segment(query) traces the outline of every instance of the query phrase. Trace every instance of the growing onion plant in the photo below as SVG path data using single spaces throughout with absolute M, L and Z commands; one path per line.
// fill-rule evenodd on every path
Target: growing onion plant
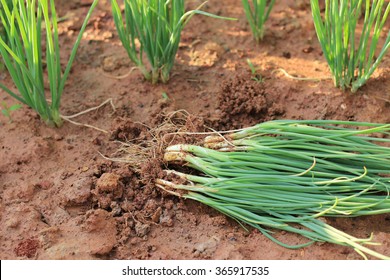
M 6 39 L 7 33 L 6 35 L 5 30 L 3 26 L 2 22 L 0 22 L 0 36 L 4 39 L 2 40 L 6 40 L 5 37 Z M 5 0 L 6 4 L 8 7 L 12 7 L 13 3 L 12 4 L 13 0 Z M 3 5 L 0 1 L 0 10 L 4 9 L 3 8 Z
M 270 14 L 275 3 L 275 0 L 251 0 L 253 1 L 246 0 L 242 0 L 243 7 L 253 35 L 254 39 L 258 42 L 262 40 L 264 35 L 265 27 L 265 23 L 269 17 Z
M 85 28 L 94 8 L 97 4 L 99 0 L 94 0 L 81 28 L 80 32 L 77 38 L 64 71 L 62 71 L 60 57 L 60 50 L 58 30 L 58 20 L 54 0 L 16 0 L 10 1 L 4 0 L 0 0 L 1 5 L 0 16 L 2 24 L 7 40 L 2 37 L 0 39 L 0 54 L 17 90 L 17 92 L 0 83 L 0 87 L 20 102 L 34 109 L 47 124 L 53 126 L 60 126 L 62 122 L 59 110 L 61 97 L 73 62 Z M 45 83 L 48 82 L 50 93 L 50 99 L 45 93 Z M 44 72 L 46 66 L 47 68 L 47 77 Z M 42 41 L 46 43 L 42 47 Z
M 364 257 L 368 254 L 376 258 L 385 259 L 389 258 L 364 245 L 375 245 L 371 238 L 356 238 L 329 225 L 321 217 L 352 217 L 385 213 L 390 213 L 390 185 L 389 180 L 390 148 L 383 145 L 390 142 L 388 138 L 374 137 L 379 134 L 388 136 L 390 132 L 390 125 L 341 121 L 296 121 L 283 120 L 266 122 L 228 134 L 206 137 L 203 143 L 199 145 L 179 144 L 166 148 L 165 159 L 168 163 L 179 163 L 198 170 L 200 175 L 185 174 L 172 170 L 167 170 L 170 179 L 159 178 L 156 182 L 157 186 L 177 196 L 195 200 L 210 206 L 243 224 L 252 226 L 277 243 L 288 248 L 301 248 L 317 241 L 328 242 L 351 247 Z M 302 244 L 285 244 L 275 238 L 271 229 L 277 229 L 299 234 L 307 238 L 309 242 Z M 175 175 L 182 179 L 176 180 Z
M 365 84 L 370 77 L 377 68 L 390 46 L 390 33 L 388 33 L 383 45 L 380 49 L 379 43 L 381 34 L 390 11 L 390 2 L 382 0 L 367 1 L 359 0 L 349 0 L 325 1 L 325 14 L 321 16 L 318 0 L 311 0 L 311 5 L 314 22 L 315 27 L 319 41 L 333 77 L 335 86 L 342 89 L 351 88 L 351 92 L 356 92 L 361 86 Z M 363 16 L 361 35 L 358 26 L 360 16 Z
M 169 80 L 170 72 L 174 64 L 175 58 L 179 45 L 182 30 L 194 14 L 201 14 L 216 18 L 229 19 L 211 14 L 198 9 L 185 12 L 185 0 L 124 0 L 124 12 L 123 16 L 120 8 L 116 0 L 111 0 L 114 19 L 119 37 L 130 59 L 134 62 L 145 78 L 153 83 L 160 81 L 164 83 Z M 150 71 L 144 61 L 144 53 L 150 65 Z
M 0 36 L 6 43 L 7 41 L 7 35 L 3 26 L 3 24 L 0 19 Z M 1 55 L 0 53 L 0 71 L 4 69 L 4 66 L 2 62 Z M 12 7 L 12 0 L 6 0 L 8 7 Z M 2 4 L 0 1 L 0 10 L 2 10 L 3 9 Z

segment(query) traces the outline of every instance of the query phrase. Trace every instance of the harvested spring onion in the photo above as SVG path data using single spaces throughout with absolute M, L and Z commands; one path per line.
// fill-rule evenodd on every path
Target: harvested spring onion
M 156 181 L 157 186 L 173 194 L 198 201 L 214 208 L 239 222 L 253 226 L 275 242 L 288 248 L 300 248 L 311 244 L 316 241 L 328 242 L 351 247 L 365 258 L 367 254 L 380 259 L 390 258 L 363 246 L 374 245 L 372 238 L 358 239 L 332 227 L 318 218 L 323 217 L 352 217 L 386 213 L 390 212 L 390 185 L 389 181 L 390 149 L 383 144 L 390 143 L 389 139 L 374 136 L 379 133 L 388 136 L 390 132 L 390 125 L 358 122 L 317 120 L 309 121 L 296 121 L 284 120 L 266 122 L 222 136 L 207 136 L 201 146 L 181 144 L 167 147 L 164 157 L 167 162 L 182 163 L 197 170 L 206 175 L 192 175 L 170 170 L 165 171 L 180 177 L 189 182 L 180 184 L 161 178 Z M 297 245 L 284 244 L 273 237 L 269 227 L 300 234 L 309 239 L 308 243 Z

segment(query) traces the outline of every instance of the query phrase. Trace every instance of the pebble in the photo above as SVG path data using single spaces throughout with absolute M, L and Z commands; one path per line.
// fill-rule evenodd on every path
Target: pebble
M 147 235 L 150 231 L 150 225 L 141 223 L 139 222 L 137 222 L 135 226 L 135 231 L 137 236 L 139 237 L 143 237 Z

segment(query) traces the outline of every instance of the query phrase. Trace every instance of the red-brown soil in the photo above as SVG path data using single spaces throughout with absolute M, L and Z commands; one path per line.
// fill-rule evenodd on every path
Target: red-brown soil
M 99 127 L 108 133 L 67 123 L 58 129 L 45 126 L 33 111 L 25 107 L 12 113 L 12 124 L 0 114 L 0 259 L 316 259 L 361 259 L 351 248 L 319 243 L 299 250 L 289 250 L 277 245 L 255 230 L 246 231 L 234 221 L 199 203 L 174 197 L 154 187 L 152 179 L 161 173 L 161 165 L 159 149 L 150 154 L 145 143 L 156 144 L 148 132 L 147 126 L 157 131 L 171 112 L 186 110 L 191 116 L 178 113 L 176 122 L 191 131 L 207 130 L 206 126 L 219 130 L 238 128 L 273 119 L 337 119 L 390 123 L 389 69 L 390 61 L 387 56 L 374 76 L 358 93 L 342 92 L 334 87 L 315 34 L 308 1 L 283 0 L 277 2 L 268 22 L 264 40 L 258 45 L 253 42 L 240 2 L 236 0 L 210 0 L 204 9 L 212 13 L 239 18 L 237 22 L 228 22 L 196 15 L 184 31 L 171 79 L 168 84 L 150 85 L 136 70 L 122 79 L 111 78 L 126 74 L 132 66 L 116 34 L 108 0 L 101 1 L 86 31 L 62 99 L 62 115 L 71 115 L 95 106 L 111 97 L 116 108 L 115 113 L 108 105 L 74 119 L 79 122 Z M 374 248 L 382 254 L 390 255 L 390 214 L 369 217 L 342 219 L 327 219 L 328 223 L 358 237 L 365 237 L 374 232 L 374 240 L 383 244 Z M 59 25 L 64 63 L 88 8 L 89 1 L 58 1 L 58 13 L 70 16 Z M 277 230 L 274 235 L 282 241 L 293 244 L 305 242 L 304 238 Z M 248 57 L 257 68 L 263 82 L 253 81 L 247 62 Z M 320 78 L 320 81 L 301 81 L 290 79 L 280 72 L 280 67 L 294 76 Z M 126 156 L 131 163 L 116 162 L 105 159 L 101 155 L 108 157 Z M 0 101 L 12 106 L 16 102 L 0 90 Z M 117 141 L 134 143 L 126 153 L 117 151 L 122 147 Z M 1 72 L 2 83 L 13 86 L 5 72 Z M 194 8 L 202 1 L 192 1 Z M 191 141 L 191 137 L 187 136 L 181 140 Z M 164 126 L 158 134 L 164 135 Z

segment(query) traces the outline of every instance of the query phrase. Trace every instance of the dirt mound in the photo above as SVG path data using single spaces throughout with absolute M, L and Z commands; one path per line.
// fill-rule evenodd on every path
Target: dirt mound
M 240 128 L 250 126 L 269 119 L 275 116 L 276 111 L 279 116 L 283 115 L 284 110 L 279 108 L 275 111 L 275 103 L 273 99 L 274 96 L 268 93 L 268 89 L 263 81 L 256 80 L 250 73 L 241 73 L 243 74 L 236 75 L 222 82 L 218 96 L 218 107 L 221 112 L 221 116 L 218 122 L 222 126 L 221 128 L 226 130 L 236 128 Z

